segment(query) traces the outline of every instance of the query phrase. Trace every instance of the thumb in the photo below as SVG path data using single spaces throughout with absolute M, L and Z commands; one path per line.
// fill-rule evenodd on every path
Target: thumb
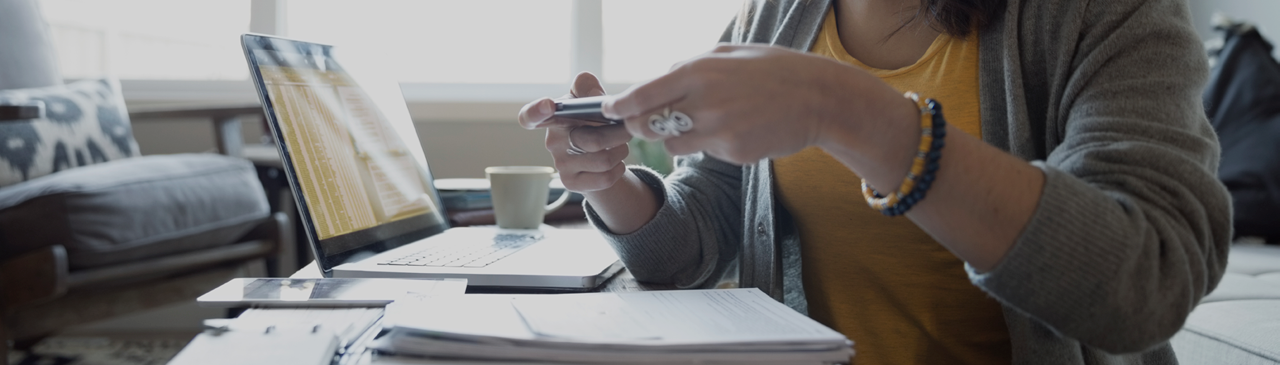
M 585 97 L 605 95 L 605 92 L 599 80 L 594 74 L 585 71 L 578 74 L 574 80 L 570 90 L 574 97 Z

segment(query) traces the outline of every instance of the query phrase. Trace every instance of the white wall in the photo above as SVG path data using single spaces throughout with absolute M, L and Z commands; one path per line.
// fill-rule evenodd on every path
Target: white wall
M 484 177 L 483 167 L 502 165 L 530 165 L 551 166 L 553 162 L 543 145 L 544 132 L 524 130 L 515 123 L 515 116 L 522 104 L 516 103 L 410 103 L 410 111 L 433 173 L 436 178 Z M 212 124 L 208 120 L 194 119 L 175 119 L 171 120 L 137 121 L 133 123 L 134 135 L 144 155 L 214 151 L 215 143 Z M 246 143 L 256 142 L 263 136 L 260 121 L 245 119 L 242 129 Z M 136 110 L 173 106 L 173 104 L 144 100 L 129 100 L 129 108 Z M 212 105 L 243 104 L 246 100 L 212 103 Z M 247 101 L 251 102 L 255 96 L 249 95 Z
M 1212 31 L 1211 18 L 1216 12 L 1220 12 L 1234 19 L 1246 20 L 1257 25 L 1260 33 L 1274 45 L 1280 46 L 1280 4 L 1280 0 L 1189 0 L 1193 18 L 1193 22 L 1202 39 L 1206 39 L 1217 34 Z M 1280 47 L 1276 47 L 1274 55 L 1280 59 Z

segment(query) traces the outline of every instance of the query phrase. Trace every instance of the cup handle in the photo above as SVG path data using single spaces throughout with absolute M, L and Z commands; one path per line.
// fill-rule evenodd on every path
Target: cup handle
M 565 204 L 572 193 L 569 190 L 565 189 L 557 200 L 549 204 L 545 208 L 545 213 L 548 214 L 555 211 L 561 207 Z

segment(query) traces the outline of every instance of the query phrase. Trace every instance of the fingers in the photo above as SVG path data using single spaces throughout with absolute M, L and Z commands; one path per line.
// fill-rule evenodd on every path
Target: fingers
M 556 159 L 556 168 L 563 174 L 574 174 L 582 172 L 605 172 L 613 169 L 616 165 L 625 163 L 623 161 L 629 152 L 629 147 L 625 145 L 614 148 L 594 153 L 590 153 L 579 155 L 570 155 L 565 151 L 561 151 L 562 157 L 558 156 Z
M 592 127 L 586 126 L 571 128 L 567 131 L 566 146 L 570 140 L 573 145 L 589 153 L 603 151 L 627 144 L 632 138 L 631 133 L 622 125 L 608 125 L 610 126 Z
M 602 190 L 610 187 L 617 183 L 625 175 L 626 167 L 620 160 L 613 168 L 603 172 L 580 172 L 570 180 L 562 180 L 565 186 L 568 190 L 580 192 L 586 192 Z
M 542 98 L 526 104 L 518 114 L 518 122 L 523 128 L 530 129 L 543 128 L 556 125 L 570 127 L 591 123 L 562 118 L 554 118 L 555 101 L 550 98 Z M 581 72 L 575 78 L 570 89 L 570 94 L 563 96 L 557 100 L 581 97 L 605 95 L 603 87 L 596 76 L 588 72 Z
M 627 90 L 611 101 L 607 101 L 601 106 L 605 116 L 616 119 L 629 119 L 684 99 L 690 95 L 707 74 L 694 69 L 716 68 L 728 53 L 768 49 L 769 46 L 720 44 L 710 52 L 675 64 L 667 74 Z
M 627 129 L 632 135 L 652 141 L 662 140 L 666 152 L 673 156 L 686 155 L 702 152 L 733 163 L 740 164 L 753 162 L 759 158 L 751 154 L 756 150 L 745 145 L 727 144 L 728 140 L 742 140 L 741 136 L 732 138 L 726 137 L 725 133 L 731 133 L 720 128 L 717 119 L 723 116 L 713 111 L 701 110 L 694 111 L 693 107 L 687 103 L 676 103 L 670 109 L 673 114 L 678 111 L 687 115 L 692 120 L 692 128 L 677 135 L 665 134 L 655 131 L 650 120 L 661 117 L 666 110 L 656 110 L 649 114 L 627 120 Z
M 629 147 L 625 141 L 610 148 L 578 155 L 568 154 L 569 128 L 548 128 L 547 147 L 554 157 L 556 169 L 560 171 L 563 183 L 569 190 L 582 192 L 606 189 L 616 183 L 625 174 L 625 164 L 623 160 L 629 155 Z M 610 126 L 606 127 L 580 127 L 573 131 L 574 144 L 586 150 L 593 150 L 598 147 L 614 143 L 616 139 L 630 140 L 630 135 L 620 126 Z M 603 143 L 592 139 L 598 137 Z M 583 142 L 579 142 L 578 138 L 583 138 Z
M 542 127 L 542 124 L 553 116 L 555 107 L 554 102 L 549 98 L 543 98 L 526 104 L 518 114 L 518 121 L 521 126 L 527 129 L 534 129 Z
M 693 99 L 680 102 L 661 107 L 624 120 L 626 127 L 633 136 L 650 141 L 664 140 L 678 136 L 670 131 L 674 129 L 682 136 L 691 132 L 697 132 L 699 125 L 697 121 L 702 120 L 701 125 L 704 129 L 710 126 L 708 117 L 718 114 L 710 111 L 699 110 L 693 106 Z M 685 128 L 680 128 L 674 117 L 682 114 L 691 125 Z
M 580 72 L 575 78 L 570 90 L 572 95 L 575 97 L 584 97 L 605 95 L 605 91 L 598 78 L 593 74 L 589 72 Z
M 668 108 L 664 106 L 624 120 L 624 124 L 628 132 L 633 136 L 650 141 L 662 140 L 671 137 L 670 135 L 658 133 L 651 126 L 651 120 L 655 118 L 663 118 Z
M 562 174 L 569 175 L 582 171 L 591 172 L 599 172 L 608 171 L 627 157 L 629 150 L 626 142 L 630 140 L 629 134 L 620 126 L 609 126 L 605 127 L 580 127 L 573 130 L 566 128 L 549 128 L 546 140 L 546 147 L 553 157 L 557 168 Z M 573 132 L 573 144 L 588 152 L 584 154 L 574 155 L 569 153 L 569 132 Z M 584 138 L 581 142 L 578 138 Z
M 548 98 L 543 98 L 525 105 L 518 115 L 518 120 L 522 127 L 529 129 L 533 129 L 553 127 L 562 127 L 567 128 L 581 126 L 590 126 L 599 125 L 599 122 L 589 121 L 567 118 L 555 117 L 554 113 L 555 105 L 555 101 Z M 556 100 L 561 100 L 573 98 L 572 94 L 567 94 Z
M 660 110 L 665 106 L 684 99 L 689 93 L 693 82 L 681 68 L 650 81 L 633 87 L 624 92 L 614 99 L 605 101 L 602 105 L 602 111 L 605 116 L 615 119 L 631 119 L 649 113 L 654 110 Z
M 756 48 L 763 47 L 758 44 L 741 44 L 719 43 L 710 53 L 729 53 L 734 52 L 740 50 Z

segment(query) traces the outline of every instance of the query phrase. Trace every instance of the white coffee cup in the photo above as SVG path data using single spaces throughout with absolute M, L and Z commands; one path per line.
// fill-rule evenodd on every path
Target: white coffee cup
M 568 200 L 570 193 L 567 189 L 557 200 L 550 204 L 545 204 L 549 193 L 549 184 L 554 173 L 552 167 L 532 166 L 500 166 L 485 168 L 486 175 L 489 180 L 496 221 L 499 228 L 510 229 L 537 229 L 543 221 L 545 215 L 561 207 Z

